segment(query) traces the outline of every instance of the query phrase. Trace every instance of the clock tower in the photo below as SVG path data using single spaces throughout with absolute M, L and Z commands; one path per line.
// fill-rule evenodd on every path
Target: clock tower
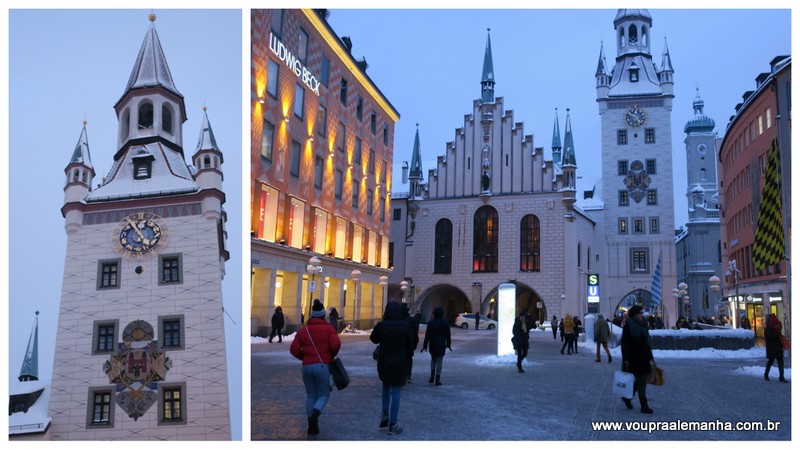
M 651 54 L 652 36 L 652 18 L 647 9 L 619 9 L 614 21 L 616 57 L 613 66 L 609 71 L 602 43 L 596 74 L 597 101 L 601 120 L 603 222 L 605 239 L 604 275 L 601 279 L 603 296 L 599 311 L 617 315 L 635 303 L 642 303 L 648 313 L 663 314 L 665 324 L 673 318 L 675 310 L 670 292 L 675 283 L 674 216 L 671 123 L 673 97 L 673 69 L 665 40 L 660 67 L 656 65 Z M 660 260 L 662 303 L 652 293 L 653 279 Z
M 227 255 L 222 165 L 224 157 L 216 142 L 205 110 L 201 118 L 199 138 L 189 166 L 184 159 L 183 124 L 188 120 L 183 96 L 175 85 L 155 29 L 155 14 L 150 14 L 150 24 L 127 84 L 115 107 L 119 124 L 111 168 L 100 184 L 95 185 L 86 122 L 66 169 L 63 207 L 67 244 L 49 409 L 52 423 L 48 436 L 55 440 L 230 440 L 230 423 L 221 285 Z

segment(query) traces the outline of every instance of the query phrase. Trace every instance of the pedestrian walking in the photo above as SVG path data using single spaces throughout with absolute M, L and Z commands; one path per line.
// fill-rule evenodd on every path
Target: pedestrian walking
M 527 315 L 524 311 L 519 314 L 512 328 L 512 342 L 517 354 L 517 363 L 516 363 L 519 373 L 524 373 L 522 366 L 522 362 L 527 356 L 529 348 L 529 325 L 527 319 Z
M 608 345 L 608 341 L 610 334 L 609 325 L 602 314 L 598 314 L 596 322 L 594 324 L 594 339 L 596 343 L 596 362 L 600 362 L 600 347 L 603 346 L 607 355 L 609 364 L 612 360 Z
M 554 340 L 556 340 L 558 327 L 559 324 L 556 315 L 553 315 L 553 317 L 551 321 L 551 329 L 553 334 Z
M 565 339 L 563 327 L 563 319 L 564 321 L 563 317 L 559 322 L 559 327 L 558 325 L 560 337 L 561 342 L 564 342 Z
M 562 327 L 564 338 L 564 344 L 562 345 L 561 354 L 565 354 L 564 353 L 565 346 L 567 349 L 567 354 L 572 354 L 572 343 L 574 332 L 574 323 L 570 314 L 566 314 L 562 321 Z
M 413 332 L 412 325 L 404 316 L 403 308 L 399 303 L 392 301 L 387 304 L 381 321 L 376 324 L 370 336 L 371 342 L 380 345 L 377 366 L 378 376 L 382 383 L 382 414 L 379 428 L 388 428 L 389 434 L 400 434 L 404 429 L 397 423 L 401 396 L 401 389 L 407 379 L 411 357 L 414 351 Z
M 273 339 L 276 335 L 278 338 L 278 342 L 282 344 L 282 329 L 285 325 L 285 321 L 281 306 L 277 306 L 271 320 L 272 328 L 268 342 L 271 343 Z
M 337 334 L 339 330 L 338 323 L 340 317 L 338 312 L 335 307 L 331 307 L 328 315 L 328 319 L 330 323 L 337 332 Z
M 582 323 L 578 315 L 573 317 L 574 326 L 573 329 L 573 338 L 572 343 L 573 351 L 576 355 L 578 352 L 578 342 L 581 335 L 584 331 L 582 325 Z
M 634 394 L 638 393 L 641 413 L 652 414 L 653 410 L 648 405 L 646 394 L 647 378 L 651 371 L 651 362 L 653 362 L 653 356 L 649 341 L 649 333 L 647 327 L 647 323 L 643 318 L 642 306 L 634 305 L 628 310 L 628 317 L 624 324 L 621 341 L 622 359 L 622 370 L 633 374 L 635 378 L 634 387 Z M 623 397 L 622 399 L 628 409 L 634 409 L 631 400 Z
M 308 435 L 315 435 L 319 434 L 318 420 L 324 409 L 331 391 L 329 365 L 340 349 L 341 343 L 339 336 L 330 324 L 325 319 L 325 308 L 319 299 L 315 299 L 312 308 L 311 317 L 305 326 L 298 331 L 290 347 L 291 354 L 302 361 L 302 377 L 306 392 L 306 410 L 308 418 Z
M 444 310 L 440 305 L 434 309 L 433 314 L 434 318 L 427 323 L 426 331 L 421 352 L 429 350 L 431 357 L 431 375 L 428 383 L 435 383 L 435 387 L 443 384 L 440 382 L 443 362 L 443 358 L 445 354 L 445 349 L 450 349 L 452 352 L 451 343 L 450 323 L 444 317 Z
M 413 341 L 413 349 L 409 357 L 408 370 L 406 380 L 403 386 L 404 387 L 412 382 L 413 354 L 417 347 L 419 342 L 419 323 L 416 321 L 414 316 L 410 315 L 410 311 L 407 304 L 403 303 L 402 307 L 404 319 L 408 321 L 411 327 L 413 335 L 412 337 Z
M 767 318 L 764 334 L 767 362 L 764 374 L 764 379 L 769 382 L 769 372 L 773 362 L 777 361 L 779 372 L 779 382 L 788 382 L 784 377 L 784 363 L 783 352 L 784 348 L 781 340 L 782 334 L 782 324 L 775 314 L 769 314 Z

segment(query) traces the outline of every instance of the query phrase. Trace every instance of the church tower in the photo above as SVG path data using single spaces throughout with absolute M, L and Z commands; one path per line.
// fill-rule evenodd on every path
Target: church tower
M 665 293 L 675 286 L 674 212 L 671 120 L 673 97 L 673 68 L 665 41 L 660 68 L 656 64 L 651 53 L 653 19 L 647 9 L 619 9 L 614 21 L 616 56 L 613 68 L 608 72 L 602 43 L 595 75 L 597 98 L 601 120 L 601 131 L 605 250 L 605 274 L 601 274 L 602 299 L 609 304 L 600 304 L 600 313 L 618 314 L 635 303 L 643 303 L 647 312 L 665 315 L 674 321 L 675 308 L 668 296 L 661 293 L 664 302 L 653 301 L 651 290 L 656 266 L 661 260 L 661 284 Z
M 50 437 L 56 440 L 230 440 L 230 423 L 221 284 L 228 255 L 226 245 L 222 158 L 204 110 L 199 141 L 190 166 L 184 160 L 182 124 L 188 119 L 183 97 L 175 85 L 155 28 L 155 14 L 150 14 L 150 25 L 122 95 L 114 106 L 119 124 L 111 168 L 100 184 L 93 187 L 94 170 L 90 159 L 86 123 L 66 169 L 65 200 L 62 208 L 67 236 L 67 245 L 49 410 L 52 421 Z

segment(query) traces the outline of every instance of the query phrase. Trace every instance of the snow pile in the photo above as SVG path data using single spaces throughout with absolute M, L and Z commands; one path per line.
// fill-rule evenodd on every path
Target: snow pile
M 736 374 L 759 377 L 763 377 L 765 366 L 748 366 L 746 367 L 740 367 L 734 371 Z M 773 366 L 770 371 L 769 375 L 772 380 L 777 380 L 779 376 L 779 371 L 777 367 Z M 786 380 L 791 380 L 791 369 L 786 368 L 784 372 L 784 376 Z
M 485 366 L 500 366 L 515 365 L 517 362 L 517 355 L 504 355 L 502 356 L 492 355 L 477 358 L 474 362 L 478 365 Z M 526 359 L 522 361 L 522 365 L 527 366 L 531 366 L 542 365 L 542 363 L 534 362 Z

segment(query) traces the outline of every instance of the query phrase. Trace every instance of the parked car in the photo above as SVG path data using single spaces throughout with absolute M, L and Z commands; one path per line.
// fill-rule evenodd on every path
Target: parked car
M 475 313 L 468 313 L 464 313 L 458 314 L 455 321 L 455 325 L 463 329 L 474 329 L 475 321 Z M 479 329 L 487 329 L 492 330 L 497 328 L 497 322 L 483 315 L 480 315 L 479 325 Z

